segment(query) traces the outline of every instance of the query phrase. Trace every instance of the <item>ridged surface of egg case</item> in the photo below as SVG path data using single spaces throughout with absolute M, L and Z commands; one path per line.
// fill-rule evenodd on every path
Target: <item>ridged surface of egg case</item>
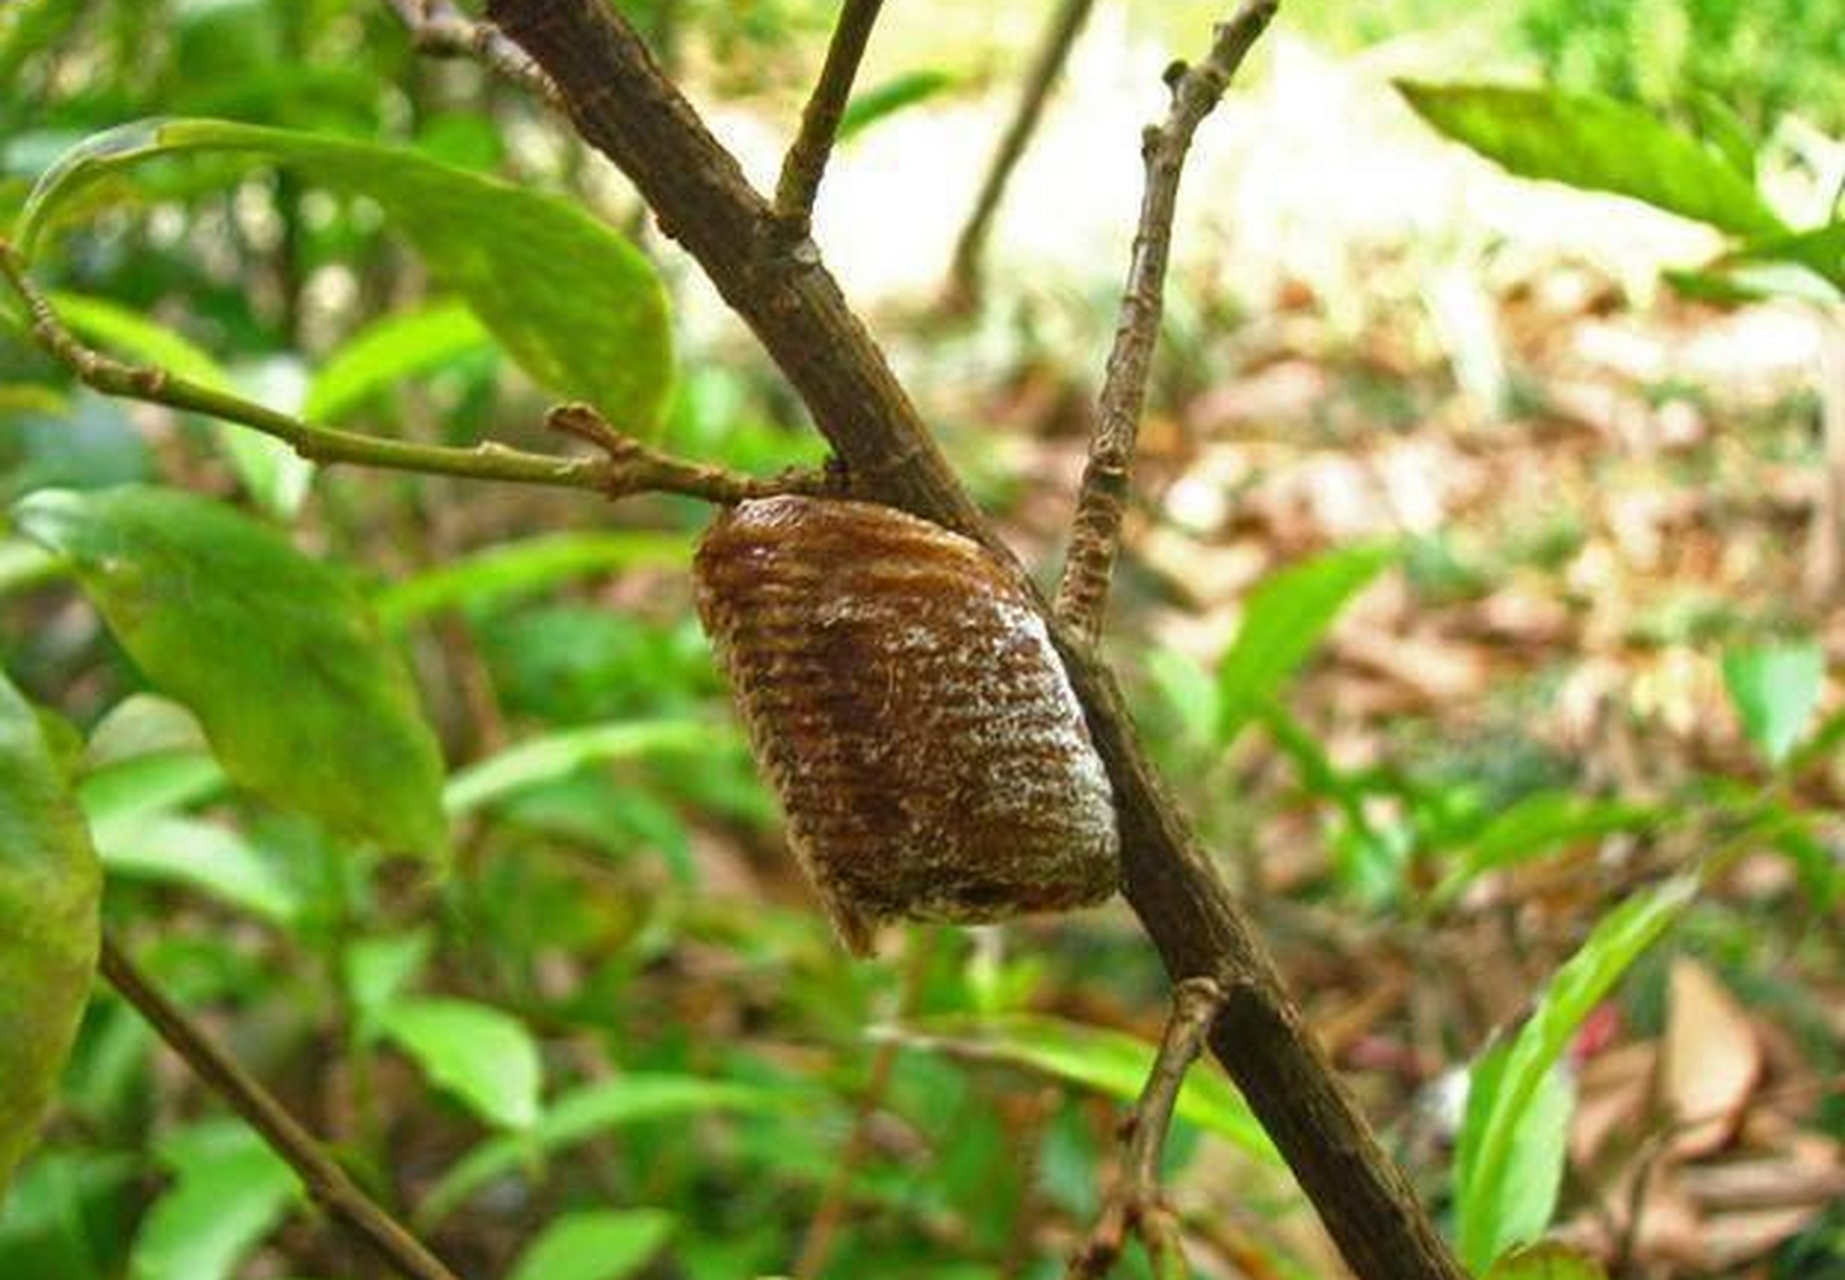
M 700 544 L 695 563 L 699 613 L 735 691 L 757 758 L 781 798 L 792 844 L 849 950 L 868 953 L 877 924 L 895 918 L 974 923 L 1095 903 L 1118 886 L 1117 834 L 1109 783 L 1042 620 L 1004 569 L 974 542 L 890 508 L 859 502 L 786 496 L 745 503 L 719 516 Z

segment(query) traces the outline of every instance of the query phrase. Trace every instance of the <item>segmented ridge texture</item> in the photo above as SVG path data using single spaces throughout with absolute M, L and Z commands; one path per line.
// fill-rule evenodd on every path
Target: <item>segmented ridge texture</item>
M 864 503 L 787 496 L 745 503 L 718 518 L 701 543 L 695 563 L 699 613 L 733 685 L 758 759 L 782 799 L 793 847 L 851 950 L 868 952 L 876 924 L 892 918 L 980 922 L 1098 902 L 1117 887 L 1117 840 L 1110 786 L 1042 620 L 1000 566 L 974 542 L 892 509 Z

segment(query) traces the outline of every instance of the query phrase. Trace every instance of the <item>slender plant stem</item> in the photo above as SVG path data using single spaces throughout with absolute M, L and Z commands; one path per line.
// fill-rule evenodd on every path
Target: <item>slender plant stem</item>
M 774 211 L 791 237 L 798 240 L 809 236 L 815 199 L 843 117 L 857 71 L 884 0 L 845 0 L 829 45 L 820 76 L 806 104 L 796 138 L 784 158 L 775 193 Z
M 958 237 L 951 266 L 947 303 L 951 310 L 967 310 L 979 305 L 986 245 L 1005 190 L 1038 125 L 1047 102 L 1074 45 L 1094 6 L 1094 0 L 1059 0 L 1026 76 L 1017 106 L 984 177 L 973 210 Z
M 221 1097 L 299 1176 L 311 1197 L 336 1221 L 373 1251 L 380 1261 L 406 1280 L 458 1280 L 455 1274 L 421 1241 L 366 1194 L 325 1152 L 321 1145 L 283 1105 L 207 1036 L 180 1007 L 154 986 L 122 948 L 105 935 L 100 954 L 100 969 L 107 980 L 139 1013 L 200 1080 Z
M 473 20 L 450 0 L 386 0 L 410 34 L 417 51 L 430 56 L 448 58 L 470 58 L 534 92 L 556 107 L 563 105 L 554 84 L 526 53 L 489 23 Z
M 1164 124 L 1146 130 L 1142 146 L 1147 178 L 1115 337 L 1099 399 L 1098 421 L 1078 495 L 1068 557 L 1057 596 L 1057 612 L 1066 624 L 1091 641 L 1099 635 L 1131 488 L 1138 429 L 1159 332 L 1178 190 L 1190 144 L 1200 123 L 1218 103 L 1240 65 L 1275 13 L 1275 0 L 1245 0 L 1234 18 L 1218 28 L 1210 55 L 1196 66 L 1169 71 L 1171 106 Z
M 1160 1188 L 1160 1169 L 1176 1103 L 1189 1068 L 1201 1052 L 1207 1032 L 1225 998 L 1223 990 L 1210 978 L 1187 978 L 1174 989 L 1173 1007 L 1152 1069 L 1138 1101 L 1125 1126 L 1120 1172 L 1107 1194 L 1097 1223 L 1067 1269 L 1066 1280 L 1100 1280 L 1118 1261 L 1131 1234 L 1140 1234 L 1157 1280 L 1181 1280 L 1188 1275 L 1183 1253 L 1179 1220 L 1165 1204 Z
M 302 457 L 324 464 L 340 463 L 426 474 L 587 490 L 618 498 L 645 492 L 668 492 L 722 504 L 787 492 L 818 493 L 835 483 L 822 472 L 791 471 L 775 477 L 757 478 L 667 455 L 615 430 L 587 405 L 564 405 L 551 410 L 546 422 L 555 430 L 588 441 L 600 450 L 602 457 L 575 457 L 527 452 L 489 441 L 470 447 L 428 445 L 315 425 L 217 388 L 190 381 L 160 367 L 122 363 L 83 344 L 60 319 L 47 297 L 32 284 L 11 245 L 0 239 L 0 273 L 26 305 L 32 336 L 46 353 L 70 369 L 81 382 L 104 394 L 154 403 L 231 422 L 286 442 Z

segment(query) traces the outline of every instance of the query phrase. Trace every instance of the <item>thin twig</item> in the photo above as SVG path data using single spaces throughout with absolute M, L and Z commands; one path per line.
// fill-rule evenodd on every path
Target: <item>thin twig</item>
M 860 62 L 884 0 L 845 0 L 831 39 L 820 76 L 805 107 L 796 138 L 784 158 L 775 193 L 774 210 L 787 235 L 796 242 L 809 236 L 815 199 L 845 111 Z
M 1175 63 L 1166 76 L 1173 92 L 1166 122 L 1145 131 L 1142 147 L 1147 179 L 1115 338 L 1099 400 L 1098 422 L 1079 493 L 1068 558 L 1057 596 L 1057 614 L 1077 633 L 1093 639 L 1099 632 L 1129 494 L 1137 434 L 1159 330 L 1177 194 L 1186 157 L 1197 127 L 1219 101 L 1241 63 L 1276 11 L 1276 0 L 1245 0 L 1233 18 L 1218 28 L 1210 56 L 1193 68 Z
M 859 1097 L 852 1127 L 808 1226 L 792 1275 L 798 1280 L 809 1280 L 818 1275 L 831 1253 L 840 1225 L 844 1220 L 859 1169 L 870 1150 L 875 1117 L 884 1104 L 902 1045 L 894 1039 L 881 1042 L 875 1051 L 865 1085 Z M 908 956 L 898 1003 L 898 1018 L 907 1017 L 916 1011 L 935 951 L 936 932 L 930 931 L 914 934 L 913 948 Z
M 411 35 L 414 47 L 420 52 L 435 57 L 471 59 L 541 95 L 550 105 L 561 109 L 564 103 L 554 83 L 519 46 L 507 38 L 493 24 L 472 19 L 450 0 L 386 0 Z
M 598 448 L 605 456 L 603 492 L 612 499 L 644 492 L 672 493 L 722 505 L 781 494 L 826 494 L 838 489 L 841 477 L 828 470 L 790 469 L 771 477 L 756 477 L 666 454 L 616 430 L 590 405 L 575 403 L 553 407 L 546 415 L 546 425 L 552 430 L 584 441 Z
M 70 369 L 81 382 L 104 394 L 154 403 L 231 422 L 286 442 L 302 457 L 324 464 L 349 464 L 438 475 L 589 490 L 615 498 L 646 492 L 676 493 L 723 505 L 778 493 L 823 491 L 837 482 L 820 472 L 791 471 L 775 477 L 756 478 L 672 457 L 617 432 L 588 406 L 566 405 L 552 410 L 546 421 L 555 429 L 587 440 L 601 449 L 602 457 L 573 457 L 522 451 L 491 441 L 468 447 L 425 445 L 312 424 L 217 388 L 190 381 L 160 367 L 123 363 L 85 345 L 63 322 L 45 295 L 30 281 L 10 244 L 0 239 L 0 273 L 27 306 L 32 336 L 47 354 Z
M 1017 106 L 985 175 L 974 208 L 956 241 L 945 305 L 949 311 L 967 311 L 977 306 L 980 294 L 985 248 L 1002 195 L 1038 124 L 1046 104 L 1073 47 L 1094 6 L 1094 0 L 1059 0 L 1025 79 Z
M 199 1028 L 185 1012 L 157 989 L 111 938 L 103 938 L 99 965 L 104 976 L 201 1080 L 235 1110 L 298 1175 L 311 1197 L 333 1218 L 375 1253 L 380 1261 L 406 1280 L 457 1280 L 457 1276 L 416 1237 L 373 1200 L 326 1155 L 320 1143 L 257 1081 L 249 1075 Z
M 1094 1227 L 1068 1267 L 1065 1280 L 1101 1280 L 1121 1257 L 1130 1236 L 1139 1234 L 1157 1280 L 1179 1280 L 1188 1275 L 1183 1253 L 1179 1220 L 1166 1203 L 1160 1187 L 1160 1169 L 1177 1099 L 1189 1068 L 1201 1052 L 1208 1031 L 1226 995 L 1214 980 L 1199 977 L 1182 980 L 1174 990 L 1173 1007 L 1153 1066 L 1139 1100 L 1124 1125 L 1121 1166 Z

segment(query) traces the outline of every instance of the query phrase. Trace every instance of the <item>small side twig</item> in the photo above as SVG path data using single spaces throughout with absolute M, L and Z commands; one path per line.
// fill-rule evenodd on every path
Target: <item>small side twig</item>
M 884 0 L 844 0 L 817 83 L 803 111 L 798 132 L 783 161 L 774 197 L 774 215 L 790 239 L 798 241 L 810 235 L 813 206 L 845 111 L 856 74 Z
M 950 311 L 968 311 L 978 304 L 986 243 L 1006 186 L 1024 152 L 1071 51 L 1094 6 L 1094 0 L 1060 0 L 1029 68 L 1015 111 L 986 172 L 973 209 L 957 239 L 944 305 Z
M 104 937 L 99 964 L 104 976 L 201 1080 L 235 1110 L 298 1175 L 312 1198 L 336 1221 L 375 1253 L 381 1262 L 406 1280 L 457 1280 L 456 1275 L 415 1236 L 372 1199 L 326 1155 L 320 1144 L 286 1108 L 207 1036 L 180 1007 L 158 990 L 114 941 Z
M 1121 311 L 1099 401 L 1098 421 L 1079 493 L 1068 558 L 1057 596 L 1056 613 L 1073 629 L 1090 640 L 1097 636 L 1118 549 L 1142 410 L 1163 309 L 1163 296 L 1179 182 L 1195 130 L 1220 100 L 1241 63 L 1274 14 L 1276 0 L 1244 0 L 1236 15 L 1218 28 L 1211 53 L 1195 67 L 1177 63 L 1167 72 L 1172 101 L 1166 121 L 1147 130 L 1143 138 L 1145 187 Z
M 519 46 L 507 38 L 491 23 L 472 19 L 450 0 L 386 0 L 410 34 L 415 48 L 423 54 L 438 57 L 471 59 L 542 96 L 552 107 L 562 109 L 563 101 L 554 83 Z
M 1124 1124 L 1121 1166 L 1096 1223 L 1066 1271 L 1066 1280 L 1101 1280 L 1120 1258 L 1131 1235 L 1140 1236 L 1154 1275 L 1160 1280 L 1183 1280 L 1188 1274 L 1183 1254 L 1179 1219 L 1166 1203 L 1160 1188 L 1160 1168 L 1176 1102 L 1188 1070 L 1202 1050 L 1207 1032 L 1226 996 L 1221 986 L 1209 978 L 1196 977 L 1181 981 L 1174 990 L 1173 1007 L 1150 1076 L 1136 1105 Z
M 549 429 L 593 445 L 604 454 L 600 488 L 611 500 L 645 492 L 672 493 L 722 505 L 781 494 L 823 495 L 835 492 L 841 484 L 838 473 L 830 469 L 790 469 L 769 477 L 756 477 L 670 455 L 618 431 L 590 405 L 575 403 L 554 406 L 545 417 Z

